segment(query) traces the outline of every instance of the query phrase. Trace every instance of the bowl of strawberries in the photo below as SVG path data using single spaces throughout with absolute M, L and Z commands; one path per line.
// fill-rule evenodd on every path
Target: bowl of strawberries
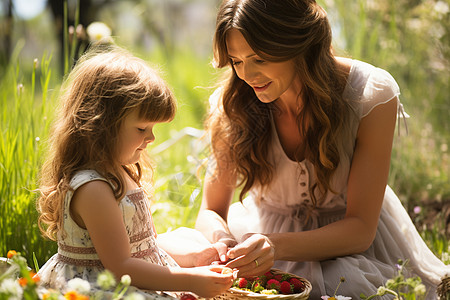
M 235 278 L 232 288 L 227 291 L 227 293 L 215 298 L 220 299 L 247 299 L 251 298 L 266 299 L 308 299 L 312 286 L 310 282 L 306 279 L 293 274 L 287 273 L 277 269 L 271 269 L 270 271 L 260 276 L 249 278 Z

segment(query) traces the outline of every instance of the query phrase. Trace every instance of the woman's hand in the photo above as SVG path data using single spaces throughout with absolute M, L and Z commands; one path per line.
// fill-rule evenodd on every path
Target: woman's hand
M 239 270 L 238 276 L 241 277 L 255 276 L 260 275 L 270 270 L 274 264 L 275 250 L 274 245 L 267 236 L 260 234 L 248 234 L 243 237 L 245 240 L 228 251 L 228 256 L 231 260 L 226 265 L 227 267 Z
M 217 242 L 213 244 L 213 246 L 217 251 L 219 256 L 220 262 L 221 263 L 225 263 L 227 262 L 231 259 L 228 255 L 228 251 L 239 243 L 232 237 L 225 237 L 227 238 L 222 238 L 217 241 Z

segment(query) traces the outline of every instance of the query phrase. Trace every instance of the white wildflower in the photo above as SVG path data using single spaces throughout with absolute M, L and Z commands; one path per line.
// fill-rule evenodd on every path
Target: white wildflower
M 18 300 L 22 299 L 22 295 L 23 291 L 19 283 L 15 280 L 10 278 L 6 278 L 1 282 L 0 287 L 0 294 L 3 294 L 8 295 L 8 299 L 13 300 L 17 299 Z
M 335 296 L 336 300 L 350 300 L 353 298 L 349 297 L 348 297 L 340 295 L 337 295 Z
M 98 42 L 100 41 L 111 42 L 111 29 L 105 24 L 101 22 L 92 22 L 86 29 L 89 39 L 92 42 Z
M 108 290 L 116 285 L 116 281 L 113 274 L 109 271 L 105 271 L 98 275 L 97 280 L 97 284 L 104 290 Z
M 72 290 L 77 292 L 81 294 L 88 294 L 90 291 L 91 287 L 89 282 L 84 280 L 80 278 L 74 278 L 67 282 L 69 290 Z
M 424 295 L 425 295 L 426 291 L 426 287 L 422 284 L 417 285 L 414 289 L 414 293 L 419 296 Z
M 441 17 L 447 14 L 450 10 L 449 6 L 446 2 L 442 1 L 439 1 L 435 3 L 434 8 L 434 12 L 440 17 Z
M 129 286 L 131 283 L 131 277 L 128 275 L 123 275 L 121 278 L 121 283 L 126 286 Z
M 386 284 L 386 287 L 392 288 L 392 287 L 395 283 L 396 282 L 392 279 L 388 279 L 390 280 L 387 280 L 385 286 Z
M 128 295 L 123 299 L 125 300 L 144 300 L 145 298 L 141 294 L 135 293 L 131 293 L 133 294 Z
M 377 295 L 380 296 L 382 296 L 386 294 L 387 293 L 387 289 L 383 286 L 380 286 L 377 291 Z

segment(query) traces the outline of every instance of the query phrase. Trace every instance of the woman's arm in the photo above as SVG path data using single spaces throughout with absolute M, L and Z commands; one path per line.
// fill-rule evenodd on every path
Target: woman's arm
M 388 176 L 390 163 L 390 158 L 397 111 L 397 98 L 378 106 L 368 115 L 361 120 L 357 135 L 357 139 L 348 180 L 347 201 L 347 207 L 346 214 L 344 219 L 314 230 L 302 232 L 279 233 L 252 236 L 242 243 L 229 251 L 230 258 L 237 258 L 226 265 L 232 268 L 237 267 L 241 270 L 239 276 L 254 275 L 263 271 L 255 267 L 255 258 L 259 265 L 265 264 L 265 271 L 273 260 L 316 261 L 357 253 L 364 251 L 371 245 L 375 236 Z M 275 253 L 272 260 L 267 251 L 268 246 L 274 249 Z
M 160 234 L 157 236 L 158 245 L 168 253 L 181 267 L 193 267 L 209 265 L 220 261 L 219 254 L 218 255 L 217 245 L 210 243 L 201 232 L 190 228 L 182 227 L 166 233 Z
M 218 170 L 215 174 L 206 176 L 203 188 L 203 197 L 202 202 L 196 223 L 196 229 L 200 231 L 210 242 L 215 243 L 216 248 L 219 253 L 220 259 L 223 263 L 228 260 L 227 253 L 228 249 L 238 244 L 230 231 L 227 224 L 227 218 L 229 207 L 231 203 L 234 192 L 234 186 L 235 178 L 230 171 L 219 162 L 217 162 Z
M 194 268 L 170 268 L 151 263 L 131 256 L 129 238 L 123 220 L 122 213 L 110 187 L 105 181 L 92 181 L 81 186 L 74 194 L 71 205 L 71 213 L 79 225 L 87 229 L 99 257 L 104 267 L 114 273 L 118 278 L 125 274 L 130 275 L 134 286 L 151 290 L 182 291 L 192 291 L 205 297 L 211 297 L 224 291 L 230 287 L 232 282 L 232 276 L 218 273 L 210 267 Z

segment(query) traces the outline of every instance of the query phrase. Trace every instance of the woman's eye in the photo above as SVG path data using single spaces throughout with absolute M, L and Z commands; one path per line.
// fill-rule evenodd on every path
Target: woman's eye
M 238 65 L 242 62 L 238 61 L 235 61 L 231 60 L 231 64 L 234 66 Z
M 266 61 L 259 59 L 254 60 L 257 62 L 255 63 L 261 64 L 265 62 Z
M 138 128 L 138 131 L 143 132 L 145 132 L 145 127 L 144 129 L 142 128 Z

